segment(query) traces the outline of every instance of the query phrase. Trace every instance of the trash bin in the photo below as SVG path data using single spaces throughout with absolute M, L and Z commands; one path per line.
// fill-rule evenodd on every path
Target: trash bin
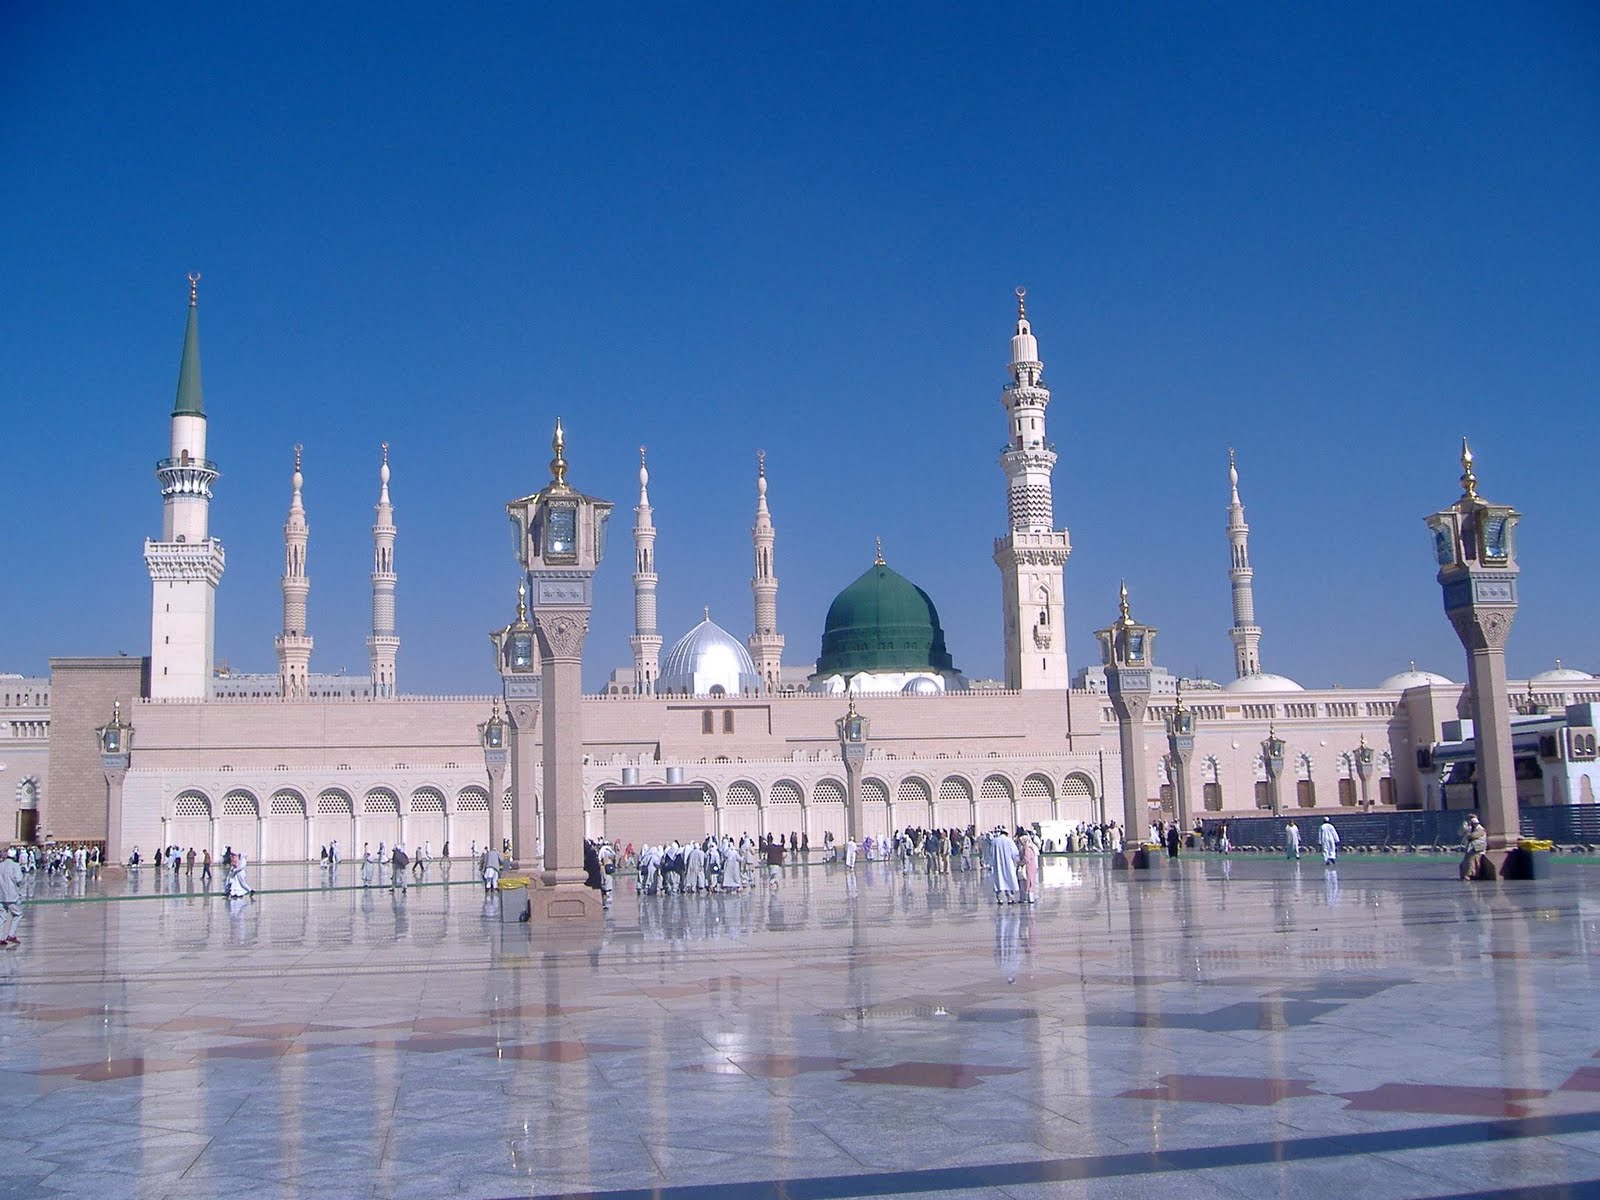
M 497 884 L 502 923 L 507 924 L 518 924 L 529 919 L 530 910 L 529 881 L 522 877 L 502 877 Z

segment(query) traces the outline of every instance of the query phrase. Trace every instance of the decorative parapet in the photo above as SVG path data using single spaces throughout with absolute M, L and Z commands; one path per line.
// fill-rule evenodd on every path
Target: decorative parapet
M 171 542 L 146 539 L 144 557 L 152 582 L 179 582 L 205 580 L 214 586 L 219 583 L 225 567 L 225 554 L 221 542 L 211 537 L 199 542 Z

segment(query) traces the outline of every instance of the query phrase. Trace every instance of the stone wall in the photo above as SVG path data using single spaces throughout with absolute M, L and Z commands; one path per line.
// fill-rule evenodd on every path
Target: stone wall
M 66 841 L 105 839 L 107 789 L 95 729 L 111 719 L 114 703 L 120 701 L 125 715 L 132 712 L 134 700 L 148 689 L 148 659 L 120 657 L 51 659 L 50 740 L 47 783 L 41 801 L 40 834 Z M 134 746 L 137 754 L 139 730 L 135 727 Z

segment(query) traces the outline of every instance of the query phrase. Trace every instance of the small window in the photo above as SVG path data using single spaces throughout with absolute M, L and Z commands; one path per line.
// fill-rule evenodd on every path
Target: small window
M 732 709 L 728 709 L 723 711 L 723 734 L 731 734 L 734 732 L 734 713 Z
M 708 735 L 714 733 L 712 710 L 707 709 L 702 711 L 702 735 Z

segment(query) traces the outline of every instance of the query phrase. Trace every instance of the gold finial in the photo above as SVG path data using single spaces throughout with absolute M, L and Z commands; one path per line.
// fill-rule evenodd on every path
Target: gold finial
M 1018 303 L 1018 309 L 1019 321 L 1026 320 L 1026 309 L 1025 304 L 1026 288 L 1021 286 L 1015 287 L 1015 293 Z
M 527 589 L 525 580 L 519 580 L 518 589 L 517 619 L 519 623 L 525 623 L 527 610 L 526 601 Z
M 758 449 L 757 453 L 758 465 L 758 477 L 765 477 L 765 453 L 764 449 Z
M 498 697 L 495 697 L 493 701 L 491 721 L 499 721 L 499 714 Z
M 1562 661 L 1558 656 L 1555 660 L 1555 668 L 1557 671 L 1561 670 L 1561 665 Z
M 559 489 L 567 488 L 566 477 L 567 465 L 564 455 L 564 431 L 559 416 L 556 421 L 552 443 L 553 457 L 550 463 L 552 474 L 552 486 Z
M 1359 743 L 1359 748 L 1365 750 L 1366 746 L 1365 734 L 1362 732 Z
M 1130 612 L 1129 595 L 1125 580 L 1122 580 L 1120 587 L 1119 601 L 1120 613 L 1120 622 L 1125 625 L 1133 624 Z
M 1183 698 L 1183 681 L 1181 677 L 1176 681 L 1176 706 L 1175 713 L 1180 714 L 1184 713 Z
M 190 307 L 196 307 L 197 303 L 197 285 L 201 278 L 200 272 L 188 272 L 187 277 L 190 284 L 190 292 L 189 303 Z
M 848 692 L 848 699 L 847 718 L 852 718 L 856 716 L 856 711 L 854 705 L 854 692 Z
M 118 725 L 121 723 L 120 708 L 120 699 L 114 699 L 112 725 Z
M 886 565 L 886 561 L 884 557 L 882 539 L 880 535 L 875 538 L 875 565 L 882 566 Z
M 1462 437 L 1461 463 L 1463 471 L 1460 481 L 1463 487 L 1463 499 L 1474 500 L 1478 499 L 1477 492 L 1477 479 L 1473 470 L 1474 458 L 1466 437 Z

